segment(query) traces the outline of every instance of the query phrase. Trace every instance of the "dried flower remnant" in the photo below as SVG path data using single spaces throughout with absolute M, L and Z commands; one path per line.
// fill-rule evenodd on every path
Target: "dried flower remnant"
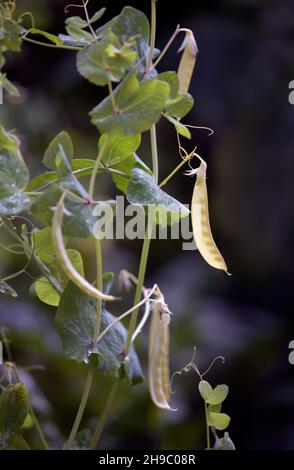
M 192 31 L 188 29 L 180 29 L 186 32 L 185 38 L 181 46 L 178 51 L 179 52 L 183 51 L 181 59 L 178 70 L 179 86 L 179 93 L 186 93 L 188 92 L 194 69 L 195 68 L 197 55 L 199 51 L 197 45 L 194 35 Z

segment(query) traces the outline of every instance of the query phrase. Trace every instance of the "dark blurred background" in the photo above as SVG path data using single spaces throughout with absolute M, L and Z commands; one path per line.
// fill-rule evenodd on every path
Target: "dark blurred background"
M 198 366 L 205 370 L 215 356 L 222 355 L 227 359 L 224 365 L 216 364 L 207 378 L 212 384 L 227 383 L 231 389 L 224 409 L 232 418 L 229 430 L 237 449 L 294 449 L 294 365 L 288 364 L 289 341 L 294 339 L 293 319 L 293 239 L 294 107 L 288 102 L 289 82 L 294 79 L 294 8 L 292 0 L 242 0 L 165 2 L 158 0 L 157 48 L 162 48 L 178 24 L 193 29 L 200 49 L 196 71 L 190 90 L 195 98 L 195 107 L 183 122 L 212 127 L 216 133 L 209 137 L 204 130 L 193 130 L 193 143 L 208 162 L 208 181 L 212 229 L 233 276 L 227 277 L 209 267 L 197 252 L 182 251 L 180 241 L 153 241 L 146 285 L 158 282 L 172 311 L 171 371 L 179 369 L 189 361 L 196 345 Z M 24 44 L 22 54 L 11 54 L 8 59 L 7 75 L 20 85 L 23 99 L 0 105 L 1 123 L 10 129 L 16 129 L 22 141 L 22 151 L 33 176 L 42 171 L 41 156 L 50 140 L 63 128 L 73 136 L 76 157 L 95 157 L 98 132 L 89 122 L 88 113 L 104 96 L 105 90 L 90 85 L 77 74 L 75 66 L 75 54 Z M 33 404 L 53 447 L 59 447 L 70 429 L 78 404 L 85 376 L 85 368 L 63 358 L 61 344 L 54 328 L 54 308 L 47 307 L 27 294 L 31 279 L 23 277 L 12 282 L 20 297 L 16 300 L 1 297 L 0 325 L 8 327 L 15 361 L 21 365 L 42 364 L 47 370 L 24 373 L 25 379 L 32 392 Z M 111 418 L 100 444 L 101 448 L 145 448 L 196 449 L 205 447 L 203 406 L 198 396 L 196 375 L 188 374 L 174 381 L 173 403 L 178 409 L 177 413 L 159 412 L 150 401 L 146 383 L 133 389 L 122 387 Z M 59 0 L 18 0 L 19 12 L 34 11 L 37 27 L 56 33 L 64 32 L 65 7 L 68 2 Z M 118 273 L 122 268 L 137 273 L 141 242 L 108 242 L 104 242 L 104 268 Z M 179 162 L 175 132 L 168 123 L 162 122 L 159 126 L 160 176 L 165 177 Z M 98 376 L 83 423 L 84 427 L 95 425 L 109 392 L 112 381 Z M 149 1 L 106 1 L 90 0 L 90 11 L 107 6 L 104 20 L 109 19 L 127 3 L 149 14 Z M 186 204 L 190 201 L 194 182 L 179 173 L 165 189 Z M 24 263 L 20 257 L 14 257 L 1 250 L 0 277 L 16 270 Z M 90 242 L 77 242 L 83 254 L 88 277 L 94 276 L 93 249 Z M 159 71 L 177 68 L 179 57 L 175 52 L 181 43 L 180 37 L 160 65 Z M 99 192 L 106 196 L 115 194 L 110 178 L 99 178 Z M 147 332 L 140 339 L 139 354 L 146 372 Z M 140 154 L 148 164 L 149 158 L 146 134 Z M 80 14 L 79 10 L 71 9 L 70 15 Z

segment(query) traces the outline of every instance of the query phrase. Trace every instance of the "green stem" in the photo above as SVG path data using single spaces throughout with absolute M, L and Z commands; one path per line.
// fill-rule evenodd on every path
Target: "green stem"
M 156 184 L 158 184 L 159 171 L 158 170 L 158 156 L 157 143 L 156 128 L 155 124 L 153 124 L 150 131 L 151 148 L 152 160 L 153 176 Z
M 37 431 L 44 450 L 49 450 L 49 448 L 44 435 L 41 427 L 33 409 L 30 407 L 29 411 L 33 422 L 35 426 Z
M 71 448 L 77 433 L 85 410 L 89 395 L 93 379 L 93 373 L 92 369 L 89 369 L 88 371 L 86 380 L 82 396 L 76 417 L 70 434 L 68 439 L 64 447 L 64 450 L 70 450 Z
M 115 98 L 113 91 L 112 82 L 110 81 L 109 80 L 108 85 L 109 95 L 111 99 L 112 105 L 113 110 L 116 111 L 117 109 Z
M 166 45 L 154 63 L 150 67 L 150 69 L 152 69 L 156 67 L 162 59 L 177 36 L 180 30 L 178 25 L 175 31 Z
M 210 430 L 208 422 L 208 412 L 207 403 L 208 402 L 204 401 L 205 409 L 206 428 L 206 436 L 207 444 L 207 448 L 209 451 L 211 447 L 210 440 Z
M 60 45 L 60 46 L 52 44 L 46 43 L 41 42 L 30 38 L 26 36 L 23 36 L 22 39 L 24 41 L 32 43 L 40 46 L 52 48 L 61 50 L 80 51 L 81 49 L 81 48 L 73 46 L 68 46 Z
M 150 230 L 153 226 L 153 221 L 149 225 L 146 231 L 142 249 L 139 269 L 138 278 L 135 294 L 134 301 L 134 306 L 140 302 L 142 294 L 142 290 L 144 282 L 150 246 L 151 238 L 150 234 Z M 136 327 L 137 319 L 139 311 L 139 307 L 135 310 L 134 310 L 131 316 L 125 350 L 127 354 L 131 345 L 131 340 Z
M 165 179 L 159 184 L 159 188 L 160 188 L 166 184 L 179 170 L 179 169 L 193 157 L 192 155 L 187 155 L 182 161 Z
M 90 443 L 89 449 L 91 450 L 95 450 L 98 444 L 106 423 L 112 411 L 114 401 L 119 388 L 120 383 L 120 379 L 116 379 L 113 385 L 108 399 L 102 414 L 100 418 Z
M 72 446 L 74 440 L 78 431 L 86 406 L 93 381 L 93 373 L 92 369 L 89 369 L 79 407 L 70 435 L 65 445 L 64 450 L 69 450 Z M 103 283 L 102 253 L 100 240 L 96 239 L 95 240 L 97 270 L 97 289 L 102 291 Z M 94 190 L 96 177 L 107 142 L 107 137 L 98 154 L 91 176 L 89 188 L 89 195 L 92 201 L 94 194 Z M 95 344 L 99 335 L 100 330 L 102 301 L 98 299 L 96 301 L 96 316 L 93 335 L 93 344 Z
M 97 37 L 95 32 L 91 24 L 89 14 L 87 8 L 88 1 L 83 0 L 83 5 L 87 22 L 88 24 L 89 29 L 95 40 L 97 40 Z
M 134 300 L 134 305 L 138 304 L 141 299 L 147 264 L 154 221 L 153 216 L 150 217 L 152 218 L 148 218 L 148 224 L 143 244 L 141 255 L 138 277 Z M 158 155 L 157 144 L 156 127 L 157 126 L 153 125 L 150 131 L 153 172 L 155 182 L 158 183 Z M 139 309 L 136 309 L 132 314 L 130 321 L 128 332 L 128 335 L 126 343 L 126 354 L 127 354 L 131 345 L 131 340 L 136 327 L 137 320 Z
M 148 72 L 151 66 L 154 52 L 155 45 L 156 29 L 156 0 L 151 0 L 151 23 L 150 44 L 149 52 L 146 69 L 146 73 Z
M 89 191 L 88 189 L 90 199 L 93 200 L 94 195 L 95 183 L 96 178 L 98 170 L 100 165 L 108 142 L 108 138 L 106 137 L 104 142 L 98 154 L 91 176 L 89 186 Z
M 101 293 L 103 289 L 103 278 L 102 257 L 101 242 L 99 239 L 95 239 L 96 256 L 97 272 L 97 288 Z M 101 318 L 102 300 L 97 298 L 96 303 L 96 318 L 94 327 L 93 340 L 93 344 L 95 345 L 100 332 Z

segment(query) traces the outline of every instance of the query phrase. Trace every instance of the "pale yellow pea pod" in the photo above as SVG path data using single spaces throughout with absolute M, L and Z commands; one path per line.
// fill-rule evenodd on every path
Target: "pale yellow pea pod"
M 206 181 L 206 176 L 207 164 L 197 153 L 196 155 L 200 160 L 200 165 L 198 169 L 188 172 L 191 176 L 197 172 L 197 176 L 192 197 L 191 214 L 194 239 L 197 247 L 200 253 L 207 263 L 213 267 L 224 271 L 229 274 L 226 264 L 220 252 L 217 247 L 212 235 L 210 224 L 209 215 L 208 197 Z
M 179 52 L 183 50 L 183 52 L 179 66 L 178 70 L 179 86 L 179 93 L 186 93 L 188 92 L 196 62 L 197 55 L 199 51 L 197 45 L 194 35 L 192 31 L 187 29 L 184 41 L 178 51 Z
M 52 225 L 52 240 L 55 250 L 57 259 L 61 267 L 69 279 L 78 287 L 83 291 L 90 296 L 100 300 L 108 301 L 112 301 L 116 299 L 116 298 L 110 295 L 106 295 L 97 289 L 91 284 L 82 276 L 78 273 L 72 264 L 67 254 L 66 249 L 64 245 L 62 233 L 62 225 L 64 213 L 65 209 L 63 200 L 65 195 L 63 194 L 57 205 L 55 209 Z
M 153 310 L 150 328 L 149 350 L 148 367 L 148 377 L 150 394 L 153 402 L 159 408 L 172 411 L 176 411 L 175 409 L 171 408 L 168 402 L 170 397 L 170 383 L 169 360 L 169 327 L 170 315 L 167 313 L 162 313 L 160 307 L 160 303 L 155 303 Z

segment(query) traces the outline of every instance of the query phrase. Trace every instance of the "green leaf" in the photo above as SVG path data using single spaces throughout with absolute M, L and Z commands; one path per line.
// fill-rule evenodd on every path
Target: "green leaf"
M 63 231 L 64 235 L 73 237 L 86 238 L 93 234 L 93 228 L 97 219 L 93 214 L 93 209 L 92 205 L 74 200 L 73 198 L 67 197 L 64 205 L 70 214 L 65 214 L 63 224 Z M 63 192 L 58 183 L 54 184 L 42 194 L 32 206 L 31 210 L 38 219 L 46 225 L 51 225 L 53 214 L 53 209 L 57 204 Z
M 168 115 L 177 119 L 183 118 L 191 109 L 194 103 L 193 97 L 188 93 L 179 93 L 179 81 L 177 73 L 173 71 L 168 71 L 158 75 L 158 79 L 165 81 L 170 87 L 170 91 L 165 107 L 165 113 Z
M 53 183 L 57 181 L 57 176 L 56 172 L 50 171 L 38 175 L 29 182 L 25 190 L 29 192 L 38 190 L 47 185 Z
M 0 73 L 0 84 L 7 93 L 11 96 L 16 97 L 20 97 L 20 95 L 19 91 L 15 85 L 6 77 L 6 74 L 2 73 Z
M 0 279 L 0 294 L 9 295 L 7 296 L 16 297 L 14 298 L 18 297 L 18 295 L 16 291 L 8 284 L 4 281 L 1 281 Z
M 39 300 L 44 303 L 50 306 L 55 306 L 56 308 L 59 304 L 60 298 L 60 296 L 56 290 L 49 281 L 44 277 L 42 277 L 35 281 L 33 285 L 35 290 L 35 293 Z
M 203 399 L 203 400 L 207 401 L 208 396 L 209 396 L 212 391 L 213 390 L 211 386 L 207 381 L 203 380 L 202 379 L 199 383 L 198 387 L 199 391 L 200 394 Z
M 228 432 L 225 432 L 223 438 L 218 438 L 216 435 L 216 440 L 213 449 L 216 450 L 236 450 L 235 446 L 233 442 L 230 437 Z
M 104 7 L 99 10 L 90 18 L 90 22 L 91 24 L 96 22 L 99 21 L 104 14 L 106 10 L 106 8 Z
M 104 165 L 109 166 L 115 165 L 133 154 L 137 150 L 140 145 L 141 141 L 141 135 L 127 136 L 122 136 L 103 134 L 99 140 L 99 150 L 101 148 L 107 138 L 107 144 L 104 152 L 102 162 L 103 160 Z
M 55 163 L 57 175 L 63 189 L 64 190 L 66 188 L 73 192 L 77 193 L 79 196 L 85 200 L 85 203 L 88 203 L 89 197 L 87 192 L 82 184 L 78 180 L 72 172 L 71 165 L 70 161 L 61 144 L 59 144 L 59 151 L 56 156 Z
M 152 172 L 138 156 L 135 152 L 127 158 L 117 164 L 113 165 L 113 169 L 124 174 L 112 174 L 112 178 L 114 183 L 118 189 L 122 191 L 126 194 L 132 170 L 136 166 L 140 168 L 146 172 L 150 175 L 152 175 Z
M 34 422 L 30 413 L 26 416 L 26 417 L 22 426 L 22 430 L 26 430 L 30 429 L 34 426 Z
M 164 117 L 175 126 L 176 131 L 181 135 L 189 139 L 191 139 L 191 135 L 190 131 L 186 126 L 176 119 L 166 114 L 164 114 Z
M 82 200 L 78 200 L 71 197 L 67 197 L 65 203 L 68 213 L 65 214 L 63 227 L 65 235 L 76 237 L 86 238 L 93 233 L 93 228 L 97 219 L 93 214 L 93 208 L 89 201 L 88 193 L 73 174 L 68 157 L 62 145 L 58 143 L 58 151 L 55 160 L 56 173 L 59 181 L 53 185 L 41 195 L 33 205 L 31 209 L 34 214 L 46 225 L 50 225 L 52 220 L 54 207 L 56 206 L 65 188 L 78 195 Z
M 70 24 L 72 25 L 66 26 L 66 30 L 69 35 L 76 40 L 83 44 L 90 44 L 94 39 L 92 34 L 86 31 L 85 31 L 77 25 L 74 24 Z M 61 35 L 59 35 L 60 40 L 61 39 Z
M 58 46 L 63 45 L 63 41 L 57 36 L 42 30 L 34 28 L 32 28 L 28 30 L 29 35 L 30 34 L 36 35 L 40 35 L 46 38 L 47 39 L 51 42 Z
M 21 33 L 21 29 L 19 25 L 14 21 L 10 19 L 5 19 L 2 24 L 1 27 L 3 37 L 0 36 L 0 46 L 3 46 L 6 50 L 18 52 L 21 50 L 21 44 L 22 42 L 20 37 Z
M 62 131 L 52 140 L 46 150 L 42 161 L 44 165 L 48 168 L 52 170 L 56 170 L 56 158 L 60 150 L 59 144 L 63 147 L 65 153 L 70 163 L 71 163 L 73 156 L 73 144 L 71 139 L 68 133 L 64 131 Z
M 23 191 L 29 180 L 29 172 L 23 160 L 17 155 L 6 149 L 0 149 L 0 213 L 7 215 L 14 215 L 22 211 L 28 207 L 31 201 L 29 197 L 23 193 Z
M 139 56 L 144 66 L 146 63 L 149 47 L 150 28 L 148 19 L 144 13 L 130 6 L 125 6 L 120 14 L 101 27 L 97 29 L 96 33 L 100 36 L 110 29 L 115 34 L 122 40 L 135 36 L 136 38 L 136 48 L 138 51 Z
M 219 413 L 221 411 L 222 405 L 220 404 L 216 404 L 218 405 L 208 405 L 208 411 Z
M 127 193 L 129 181 L 132 173 L 132 170 L 136 167 L 140 168 L 148 174 L 152 176 L 152 172 L 139 157 L 135 152 L 133 155 L 131 155 L 126 159 L 117 164 L 113 165 L 113 169 L 118 171 L 124 174 L 113 174 L 112 177 L 113 181 L 118 189 L 122 190 L 126 195 Z
M 105 294 L 109 294 L 111 290 L 113 284 L 114 278 L 114 273 L 112 272 L 107 272 L 103 274 L 103 291 Z
M 165 82 L 155 79 L 151 79 L 139 82 L 137 76 L 137 70 L 135 69 L 129 73 L 122 83 L 118 85 L 113 94 L 117 108 L 114 112 L 111 97 L 106 98 L 90 113 L 93 124 L 95 124 L 101 133 L 117 134 L 122 135 L 135 135 L 147 130 L 160 119 L 169 91 L 169 85 Z
M 16 154 L 19 148 L 19 144 L 16 137 L 15 137 L 13 133 L 6 131 L 2 125 L 0 125 L 0 148 L 3 148 L 15 154 Z
M 20 429 L 28 413 L 29 409 L 29 398 L 27 390 L 24 384 L 18 383 L 14 384 L 9 384 L 2 392 L 0 398 L 0 432 L 18 432 Z
M 186 93 L 187 94 L 179 94 L 178 97 L 172 100 L 167 101 L 165 108 L 165 112 L 169 115 L 178 119 L 180 119 L 184 117 L 192 109 L 194 102 L 193 98 L 190 94 Z
M 117 37 L 110 30 L 98 43 L 96 42 L 87 47 L 83 48 L 77 55 L 77 67 L 80 74 L 94 84 L 102 86 L 106 85 L 110 82 L 119 82 L 136 59 L 136 53 L 133 49 L 133 43 L 129 41 L 129 42 L 122 45 Z
M 28 444 L 23 437 L 19 434 L 11 434 L 7 439 L 7 443 L 9 450 L 30 450 L 30 448 Z
M 42 277 L 34 283 L 35 292 L 40 301 L 48 305 L 58 307 L 60 300 L 60 296 L 56 289 L 52 285 L 47 278 Z M 83 261 L 80 253 L 76 250 L 72 249 L 68 249 L 67 254 L 72 264 L 77 271 L 84 277 L 84 272 Z M 50 271 L 54 274 L 60 285 L 62 290 L 64 290 L 69 280 L 61 269 L 56 260 L 50 264 Z
M 69 17 L 65 20 L 65 24 L 68 26 L 72 26 L 77 27 L 83 29 L 87 27 L 88 25 L 87 21 L 78 16 L 72 16 L 74 17 Z
M 159 188 L 156 184 L 153 177 L 149 175 L 143 170 L 139 168 L 134 168 L 132 171 L 127 190 L 127 198 L 130 203 L 135 204 L 139 204 L 143 206 L 151 205 L 156 206 L 156 222 L 166 226 L 166 223 L 171 223 L 171 215 L 177 213 L 181 218 L 189 215 L 189 210 L 182 204 L 174 198 L 170 196 Z
M 222 384 L 215 387 L 208 396 L 207 399 L 207 403 L 211 405 L 217 405 L 223 402 L 226 398 L 228 394 L 229 389 L 227 385 Z
M 34 249 L 35 255 L 43 261 L 48 264 L 52 263 L 55 256 L 55 252 L 54 248 L 52 244 L 52 236 L 50 227 L 45 227 L 47 228 L 37 230 L 33 232 Z
M 177 97 L 178 96 L 179 88 L 179 81 L 177 73 L 173 71 L 167 71 L 162 73 L 158 74 L 158 78 L 163 81 L 167 82 L 170 88 L 170 89 L 168 100 L 173 99 Z
M 14 215 L 18 214 L 26 209 L 30 206 L 31 202 L 31 198 L 19 191 L 16 192 L 16 193 L 10 196 L 1 199 L 0 202 L 0 214 L 7 215 Z
M 90 297 L 75 286 L 70 282 L 62 295 L 56 317 L 56 324 L 59 335 L 62 341 L 65 355 L 69 358 L 81 362 L 89 363 L 91 356 L 94 355 L 100 360 L 99 364 L 99 368 L 104 374 L 111 375 L 118 377 L 125 376 L 132 385 L 142 381 L 142 373 L 138 358 L 133 347 L 131 347 L 128 357 L 128 361 L 125 361 L 124 351 L 127 335 L 127 331 L 119 321 L 101 340 L 97 345 L 93 345 L 92 341 L 96 316 L 96 300 Z M 102 331 L 116 318 L 103 308 L 101 320 L 101 331 Z
M 229 425 L 230 421 L 230 417 L 226 414 L 224 413 L 208 412 L 208 422 L 209 426 L 213 427 L 218 430 L 222 430 L 226 429 Z
M 63 45 L 67 46 L 80 47 L 84 47 L 84 46 L 89 44 L 92 42 L 93 38 L 92 37 L 90 42 L 84 40 L 80 41 L 69 35 L 61 34 L 58 35 L 58 36 L 61 41 L 62 39 Z
M 49 172 L 45 172 L 37 176 L 32 180 L 28 183 L 26 190 L 29 191 L 33 191 L 49 184 L 53 183 L 57 181 L 58 177 L 57 173 L 54 170 Z M 72 159 L 72 171 L 75 176 L 78 177 L 86 176 L 91 174 L 94 166 L 95 166 L 95 160 L 89 159 Z M 106 169 L 100 168 L 98 172 L 109 171 Z

